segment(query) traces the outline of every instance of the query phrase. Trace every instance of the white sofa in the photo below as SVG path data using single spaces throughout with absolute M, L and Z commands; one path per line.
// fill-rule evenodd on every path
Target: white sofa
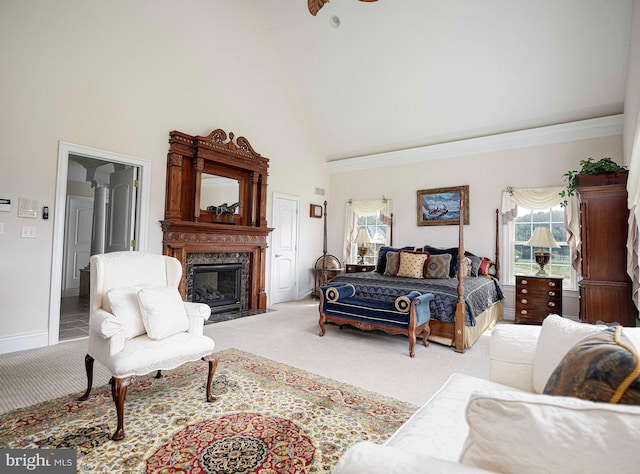
M 579 340 L 606 328 L 573 322 L 559 316 L 553 315 L 546 318 L 542 327 L 502 324 L 493 329 L 490 349 L 491 381 L 461 374 L 453 374 L 434 396 L 400 427 L 383 446 L 366 441 L 358 443 L 346 451 L 334 469 L 334 474 L 360 474 L 484 472 L 563 472 L 638 472 L 640 468 L 640 406 L 587 401 L 576 398 L 541 394 L 548 378 L 565 355 Z M 636 347 L 640 347 L 640 328 L 624 328 L 623 333 Z

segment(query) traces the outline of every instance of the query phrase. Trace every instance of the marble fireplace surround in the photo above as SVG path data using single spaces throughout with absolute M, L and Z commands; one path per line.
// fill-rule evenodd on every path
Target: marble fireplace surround
M 241 273 L 240 306 L 240 311 L 245 311 L 248 307 L 248 292 L 250 268 L 250 254 L 243 252 L 208 252 L 204 253 L 188 253 L 186 264 L 186 294 L 189 301 L 193 301 L 193 269 L 199 265 L 224 264 L 241 264 Z

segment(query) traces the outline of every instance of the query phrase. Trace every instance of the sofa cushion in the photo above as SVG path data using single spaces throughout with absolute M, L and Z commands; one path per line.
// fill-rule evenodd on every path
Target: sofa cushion
M 605 329 L 594 335 L 586 337 L 573 346 L 565 356 L 550 377 L 544 389 L 544 394 L 568 396 L 594 401 L 640 405 L 640 361 L 636 350 L 631 342 L 624 336 L 622 326 Z
M 465 408 L 472 393 L 476 390 L 518 390 L 511 387 L 475 377 L 458 373 L 454 373 L 438 391 L 406 422 L 395 432 L 385 445 L 450 461 L 457 461 L 464 444 L 468 429 L 465 419 Z
M 425 472 L 432 474 L 474 474 L 487 473 L 488 471 L 431 456 L 399 449 L 389 446 L 382 446 L 369 441 L 364 441 L 355 444 L 344 453 L 333 470 L 331 474 L 401 474 Z
M 490 347 L 490 380 L 534 393 L 533 382 L 533 364 L 536 347 L 541 328 L 540 326 L 532 325 L 498 324 L 491 330 Z
M 572 321 L 557 315 L 549 315 L 544 319 L 536 347 L 536 352 L 534 357 L 533 372 L 533 387 L 537 393 L 542 393 L 547 382 L 552 373 L 565 355 L 577 342 L 585 337 L 598 333 L 605 327 L 601 325 L 594 325 Z
M 417 278 L 424 278 L 424 269 L 429 257 L 428 253 L 405 251 L 399 251 L 399 264 L 396 276 L 400 277 Z
M 178 333 L 187 331 L 189 327 L 189 322 L 181 296 L 177 288 L 169 287 L 159 287 L 157 288 L 146 288 L 139 291 L 138 296 L 143 322 L 148 336 L 152 339 L 158 340 Z
M 640 407 L 593 402 L 575 398 L 533 394 L 522 392 L 492 391 L 473 393 L 466 410 L 466 418 L 469 425 L 469 434 L 459 460 L 465 464 L 497 472 L 537 473 L 636 472 L 640 461 L 640 451 L 637 447 L 637 435 L 640 431 Z
M 137 286 L 114 288 L 107 291 L 106 298 L 108 305 L 105 309 L 115 316 L 122 326 L 124 330 L 125 341 L 143 334 L 146 332 L 139 305 L 137 293 L 145 286 L 141 285 Z

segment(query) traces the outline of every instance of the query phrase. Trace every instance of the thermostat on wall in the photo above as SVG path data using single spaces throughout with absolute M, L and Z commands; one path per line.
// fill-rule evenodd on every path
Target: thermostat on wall
M 9 199 L 4 198 L 0 198 L 0 211 L 9 212 L 11 209 L 11 200 Z
M 20 197 L 19 200 L 18 217 L 29 218 L 38 218 L 38 202 L 36 199 L 24 198 Z

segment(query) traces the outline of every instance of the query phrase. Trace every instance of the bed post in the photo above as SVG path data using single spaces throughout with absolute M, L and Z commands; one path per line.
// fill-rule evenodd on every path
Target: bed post
M 455 330 L 454 339 L 454 347 L 456 352 L 460 353 L 464 353 L 464 347 L 466 319 L 466 313 L 464 295 L 464 288 L 463 284 L 464 278 L 463 267 L 464 251 L 464 204 L 466 197 L 461 189 L 460 194 L 459 236 L 458 251 L 458 282 L 457 289 L 458 297 L 456 307 L 456 313 L 454 329 Z
M 495 248 L 495 264 L 496 270 L 495 277 L 499 282 L 500 278 L 500 260 L 499 237 L 499 216 L 500 210 L 496 208 L 496 232 L 495 237 L 496 235 Z

